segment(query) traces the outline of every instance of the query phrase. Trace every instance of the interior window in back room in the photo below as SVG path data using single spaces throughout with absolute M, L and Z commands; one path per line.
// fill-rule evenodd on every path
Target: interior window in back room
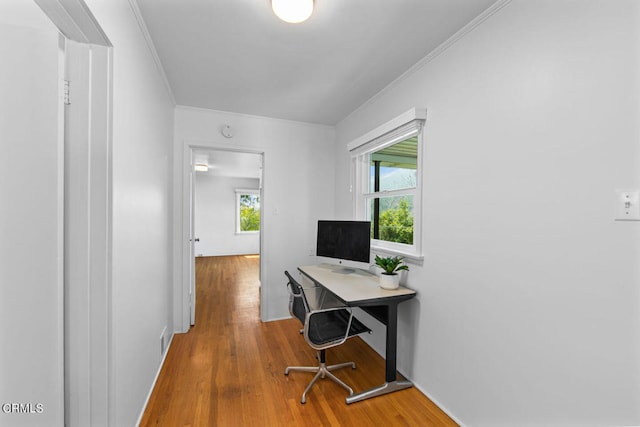
M 236 190 L 236 205 L 237 209 L 236 232 L 239 233 L 256 233 L 260 231 L 260 197 L 259 190 Z

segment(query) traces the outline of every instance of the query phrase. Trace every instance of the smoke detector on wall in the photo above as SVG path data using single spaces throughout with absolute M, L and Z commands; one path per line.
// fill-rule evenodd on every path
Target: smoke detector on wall
M 234 132 L 230 125 L 224 125 L 221 129 L 221 133 L 224 137 L 228 138 L 232 138 L 234 136 Z

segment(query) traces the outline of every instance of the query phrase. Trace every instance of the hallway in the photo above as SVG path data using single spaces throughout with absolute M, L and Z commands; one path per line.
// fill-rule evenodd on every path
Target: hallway
M 196 267 L 197 295 L 196 325 L 186 334 L 176 334 L 142 420 L 141 426 L 379 426 L 447 426 L 455 424 L 427 398 L 414 388 L 350 405 L 345 404 L 346 391 L 333 382 L 321 379 L 311 390 L 304 405 L 300 403 L 301 394 L 311 378 L 312 374 L 292 373 L 288 377 L 283 374 L 286 365 L 315 365 L 314 353 L 299 334 L 299 323 L 291 319 L 262 323 L 259 318 L 258 256 L 197 257 Z M 384 361 L 358 337 L 327 353 L 329 362 L 355 361 L 359 368 L 338 371 L 337 375 L 357 391 L 379 385 L 384 379 Z M 284 273 L 281 286 L 285 286 Z

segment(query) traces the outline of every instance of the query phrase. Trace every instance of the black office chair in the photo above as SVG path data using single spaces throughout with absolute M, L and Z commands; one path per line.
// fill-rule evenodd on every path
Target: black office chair
M 288 281 L 287 286 L 290 296 L 289 310 L 292 316 L 298 319 L 303 324 L 305 341 L 318 352 L 317 356 L 319 361 L 319 366 L 290 366 L 285 369 L 285 376 L 292 372 L 311 372 L 316 374 L 303 393 L 300 403 L 305 403 L 307 393 L 318 379 L 328 377 L 349 391 L 349 395 L 353 395 L 353 390 L 341 380 L 334 375 L 331 371 L 347 367 L 357 368 L 354 362 L 349 362 L 326 366 L 326 349 L 343 344 L 349 338 L 367 332 L 371 333 L 371 330 L 354 317 L 349 307 L 339 307 L 311 309 L 304 288 L 285 270 Z

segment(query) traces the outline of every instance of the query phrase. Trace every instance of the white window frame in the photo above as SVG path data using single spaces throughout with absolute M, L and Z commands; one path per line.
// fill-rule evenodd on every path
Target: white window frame
M 260 230 L 254 231 L 244 231 L 240 230 L 241 223 L 240 220 L 240 195 L 256 195 L 260 198 L 260 189 L 235 189 L 236 197 L 236 234 L 256 234 L 260 233 Z M 259 227 L 262 228 L 262 222 Z M 262 209 L 262 207 L 259 208 Z
M 413 241 L 412 245 L 373 239 L 371 241 L 371 251 L 394 255 L 399 255 L 408 259 L 423 260 L 422 245 L 422 222 L 423 130 L 426 117 L 426 109 L 414 108 L 380 126 L 348 144 L 347 147 L 351 156 L 351 188 L 354 211 L 354 218 L 358 220 L 370 220 L 368 213 L 369 201 L 374 198 L 409 195 L 413 196 L 413 210 L 414 220 Z M 390 191 L 370 192 L 370 155 L 375 152 L 415 136 L 417 139 L 417 166 L 416 187 Z

